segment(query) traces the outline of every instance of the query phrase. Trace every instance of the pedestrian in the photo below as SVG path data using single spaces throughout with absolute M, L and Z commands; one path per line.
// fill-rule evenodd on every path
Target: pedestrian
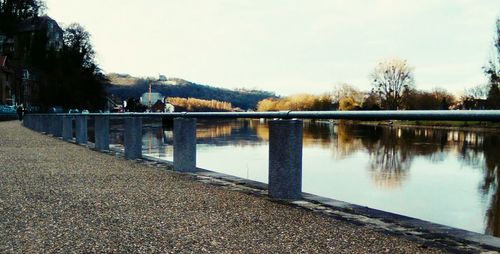
M 22 104 L 18 106 L 16 112 L 17 110 L 17 113 L 19 121 L 22 121 L 23 120 L 24 110 L 23 106 Z

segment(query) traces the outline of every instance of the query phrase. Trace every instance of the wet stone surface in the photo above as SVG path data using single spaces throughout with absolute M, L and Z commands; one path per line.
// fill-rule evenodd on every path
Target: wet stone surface
M 0 253 L 79 252 L 123 252 L 146 253 L 156 252 L 177 253 L 182 252 L 237 253 L 441 253 L 447 250 L 429 246 L 422 242 L 410 240 L 400 235 L 395 235 L 363 225 L 308 210 L 323 209 L 305 204 L 306 208 L 272 201 L 254 193 L 252 189 L 229 184 L 213 185 L 209 177 L 204 179 L 192 174 L 182 174 L 167 170 L 159 164 L 137 160 L 126 160 L 121 156 L 97 152 L 82 146 L 68 143 L 22 128 L 18 122 L 0 122 Z

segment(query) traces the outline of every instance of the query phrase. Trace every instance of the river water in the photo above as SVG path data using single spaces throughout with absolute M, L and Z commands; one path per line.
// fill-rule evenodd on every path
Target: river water
M 485 234 L 500 236 L 500 189 L 498 185 L 500 178 L 500 132 L 434 129 L 429 128 L 400 127 L 359 125 L 346 123 L 314 122 L 306 121 L 304 125 L 303 156 L 303 191 L 348 202 Z M 268 128 L 265 121 L 253 120 L 235 120 L 205 121 L 199 120 L 197 128 L 197 167 L 267 183 L 268 153 Z M 145 126 L 143 133 L 143 153 L 172 161 L 172 131 L 153 124 Z M 121 144 L 123 139 L 123 132 L 118 128 L 111 131 L 112 143 Z

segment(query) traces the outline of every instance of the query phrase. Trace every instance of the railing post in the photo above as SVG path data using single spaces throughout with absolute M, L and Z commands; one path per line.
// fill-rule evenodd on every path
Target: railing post
M 38 128 L 38 132 L 42 133 L 44 130 L 44 117 L 42 115 L 38 115 L 38 120 L 39 124 Z
M 137 159 L 142 157 L 142 119 L 139 117 L 127 117 L 125 119 L 124 141 L 125 157 L 128 159 Z
M 46 115 L 41 116 L 42 118 L 42 132 L 46 134 L 49 134 L 50 132 L 50 117 Z
M 29 128 L 28 125 L 29 127 L 29 117 L 26 116 L 28 115 L 24 115 L 24 120 L 23 118 L 22 124 L 24 127 Z
M 51 135 L 55 137 L 56 136 L 57 128 L 57 116 L 53 115 L 49 115 L 51 116 L 48 116 L 49 122 L 49 132 Z
M 22 124 L 24 127 L 28 127 L 29 121 L 29 119 L 26 119 L 26 115 L 24 115 L 24 120 L 23 118 Z
M 278 199 L 300 199 L 302 190 L 302 134 L 303 122 L 300 120 L 273 120 L 269 122 L 269 182 L 268 189 L 270 197 Z
M 73 137 L 73 117 L 69 115 L 64 115 L 63 118 L 62 134 L 63 140 L 68 141 L 72 139 Z
M 173 137 L 173 144 L 174 148 L 173 155 L 174 170 L 178 171 L 187 172 L 192 172 L 196 171 L 196 119 L 192 118 L 174 118 Z
M 39 132 L 41 132 L 41 117 L 38 115 L 34 115 L 34 131 Z
M 30 115 L 25 115 L 29 118 L 27 119 L 28 121 L 26 123 L 26 127 L 30 129 L 33 129 L 33 115 L 29 114 Z
M 87 144 L 88 140 L 87 120 L 87 116 L 80 115 L 75 117 L 76 125 L 75 124 L 76 138 L 76 143 L 79 144 Z
M 42 116 L 38 115 L 36 117 L 36 131 L 41 133 L 43 129 L 43 121 Z
M 95 143 L 95 149 L 100 150 L 109 150 L 109 116 L 96 116 L 94 120 Z
M 63 123 L 63 116 L 59 115 L 55 116 L 54 117 L 54 131 L 53 135 L 56 137 L 62 137 Z

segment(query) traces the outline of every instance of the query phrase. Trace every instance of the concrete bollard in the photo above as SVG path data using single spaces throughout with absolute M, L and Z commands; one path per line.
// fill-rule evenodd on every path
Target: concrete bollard
M 73 117 L 68 115 L 64 116 L 63 117 L 62 122 L 63 120 L 62 130 L 62 134 L 63 140 L 67 141 L 72 140 L 73 136 Z
M 87 144 L 88 141 L 87 116 L 83 116 L 81 115 L 75 117 L 75 127 L 76 143 L 79 144 Z
M 22 126 L 27 128 L 29 123 L 29 117 L 26 117 L 26 114 L 25 117 L 24 117 L 22 122 Z
M 30 117 L 26 115 L 25 114 L 23 121 L 22 120 L 22 124 L 25 128 L 29 128 L 29 119 Z
M 37 118 L 38 116 L 38 132 L 42 133 L 44 129 L 44 120 L 43 116 L 38 115 Z
M 196 119 L 192 118 L 174 118 L 173 137 L 173 144 L 174 148 L 173 155 L 174 170 L 178 171 L 187 172 L 192 172 L 196 171 Z
M 25 119 L 28 121 L 24 122 L 23 120 L 23 124 L 25 124 L 25 128 L 26 127 L 30 129 L 32 129 L 32 115 L 26 115 L 27 118 Z
M 273 120 L 269 122 L 269 184 L 268 186 L 269 196 L 276 199 L 300 199 L 302 190 L 302 134 L 303 122 L 300 120 Z
M 50 128 L 49 133 L 53 136 L 55 137 L 56 136 L 57 128 L 57 116 L 53 115 L 49 116 L 48 117 L 50 122 L 49 123 Z
M 54 116 L 54 131 L 53 135 L 56 137 L 62 137 L 63 123 L 63 116 L 57 115 L 58 116 Z
M 38 132 L 42 132 L 42 128 L 43 130 L 42 125 L 43 127 L 42 121 L 42 117 L 39 115 L 37 115 L 36 118 L 36 126 L 35 130 Z
M 33 130 L 38 132 L 39 130 L 39 116 L 35 115 L 33 117 Z
M 124 135 L 125 157 L 128 159 L 137 159 L 142 157 L 142 119 L 139 117 L 126 117 L 125 120 L 124 131 Z
M 95 143 L 95 149 L 100 150 L 109 150 L 109 116 L 96 116 L 94 120 Z
M 50 132 L 50 123 L 51 125 L 50 117 L 46 115 L 41 116 L 42 118 L 42 132 L 46 134 L 49 134 Z

